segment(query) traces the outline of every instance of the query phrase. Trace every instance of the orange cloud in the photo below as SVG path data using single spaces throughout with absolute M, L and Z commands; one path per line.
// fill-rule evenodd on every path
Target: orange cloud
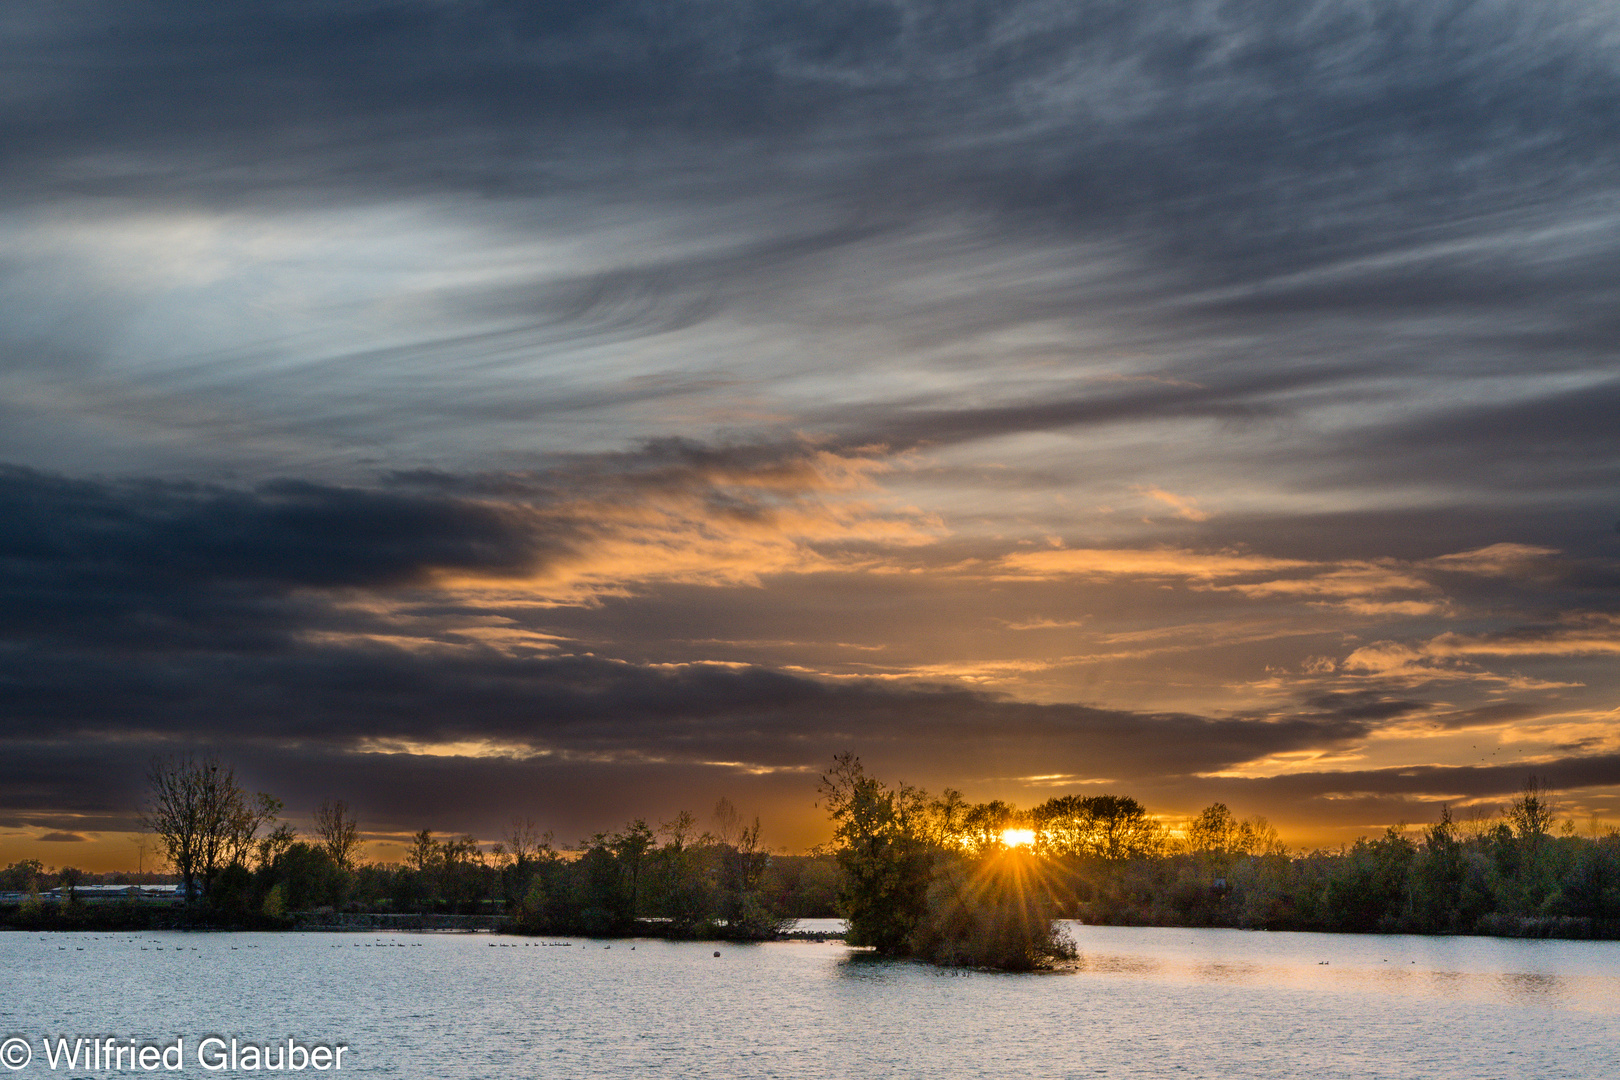
M 1480 656 L 1582 656 L 1620 654 L 1620 617 L 1595 613 L 1568 614 L 1557 624 L 1545 627 L 1528 627 L 1496 634 L 1468 635 L 1457 633 L 1442 634 L 1426 644 L 1425 650 L 1429 655 L 1453 657 Z
M 1431 592 L 1435 589 L 1430 583 L 1390 564 L 1369 562 L 1349 562 L 1336 565 L 1308 577 L 1279 579 L 1255 583 L 1233 584 L 1222 588 L 1255 598 L 1277 596 L 1348 598 L 1361 598 L 1397 592 Z
M 1067 576 L 1094 578 L 1182 578 L 1195 588 L 1231 592 L 1253 599 L 1296 598 L 1315 604 L 1327 604 L 1360 616 L 1422 616 L 1446 610 L 1447 603 L 1432 583 L 1395 561 L 1320 563 L 1231 552 L 1202 553 L 1179 549 L 1060 549 L 1013 553 L 1001 559 L 1000 568 L 1017 574 L 1048 578 Z M 1258 581 L 1231 581 L 1243 577 L 1264 577 Z
M 711 585 L 757 585 L 769 575 L 874 567 L 875 557 L 850 548 L 913 547 L 932 543 L 943 529 L 935 517 L 872 497 L 875 476 L 889 466 L 862 451 L 842 453 L 809 448 L 763 461 L 677 461 L 669 465 L 618 472 L 608 469 L 586 470 L 559 478 L 571 497 L 523 506 L 510 512 L 529 516 L 534 531 L 566 534 L 568 543 L 521 577 L 517 595 L 545 604 L 578 604 L 606 595 L 624 595 L 638 584 L 656 581 Z M 464 575 L 441 577 L 439 585 L 478 595 L 511 594 L 513 578 Z
M 1354 650 L 1338 667 L 1340 673 L 1349 677 L 1370 678 L 1410 685 L 1439 681 L 1450 681 L 1499 684 L 1510 689 L 1529 690 L 1566 688 L 1581 685 L 1576 683 L 1546 681 L 1517 674 L 1498 674 L 1453 660 L 1445 651 L 1433 649 L 1434 641 L 1415 646 L 1389 641 L 1379 641 Z
M 1124 549 L 1064 548 L 1008 554 L 1000 560 L 999 567 L 1010 577 L 1053 578 L 1071 576 L 1102 578 L 1116 577 L 1175 578 L 1208 581 L 1311 567 L 1311 562 L 1253 555 L 1232 551 L 1202 553 L 1181 549 Z

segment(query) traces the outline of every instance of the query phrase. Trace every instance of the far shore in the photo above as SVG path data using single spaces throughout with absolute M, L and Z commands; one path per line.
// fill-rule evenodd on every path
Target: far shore
M 677 930 L 664 920 L 646 919 L 622 930 L 589 932 L 578 928 L 526 928 L 514 925 L 502 915 L 408 914 L 381 912 L 297 912 L 278 918 L 259 917 L 231 920 L 174 905 L 93 903 L 73 905 L 51 903 L 24 913 L 19 905 L 0 905 L 0 932 L 126 932 L 159 931 L 218 932 L 376 933 L 380 932 L 486 934 L 534 938 L 576 938 L 596 940 L 652 939 L 733 944 L 772 941 L 843 942 L 846 936 L 840 931 L 783 928 L 771 934 L 747 937 L 693 932 Z M 1473 933 L 1398 933 L 1385 936 L 1506 938 L 1597 941 L 1620 940 L 1620 920 L 1599 920 L 1562 916 L 1496 916 L 1484 918 Z M 1368 936 L 1365 932 L 1297 926 L 1215 926 L 1189 923 L 1129 922 L 1071 919 L 1077 924 L 1147 927 L 1342 934 L 1348 936 Z

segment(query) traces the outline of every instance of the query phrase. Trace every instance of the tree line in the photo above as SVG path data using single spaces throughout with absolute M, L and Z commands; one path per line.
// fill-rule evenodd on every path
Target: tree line
M 144 822 L 189 899 L 185 917 L 215 925 L 289 926 L 297 912 L 330 911 L 499 915 L 506 929 L 527 933 L 766 938 L 794 918 L 843 916 L 851 944 L 945 964 L 1024 969 L 1059 963 L 1073 952 L 1058 921 L 1322 931 L 1517 934 L 1620 938 L 1620 834 L 1593 822 L 1586 835 L 1558 815 L 1553 797 L 1533 776 L 1510 804 L 1459 822 L 1442 806 L 1438 822 L 1415 828 L 1400 826 L 1334 851 L 1290 852 L 1264 818 L 1241 819 L 1217 802 L 1173 832 L 1129 795 L 1060 795 L 1027 810 L 999 800 L 972 803 L 950 788 L 938 796 L 905 784 L 891 786 L 867 774 L 857 758 L 845 753 L 819 778 L 818 799 L 833 821 L 833 841 L 807 856 L 771 854 L 760 844 L 760 827 L 722 799 L 707 827 L 686 811 L 656 825 L 638 819 L 565 848 L 529 820 L 515 820 L 498 843 L 423 829 L 413 836 L 400 863 L 363 862 L 360 826 L 343 800 L 324 799 L 305 835 L 283 820 L 280 800 L 242 789 L 228 763 L 187 757 L 154 762 Z M 0 870 L 0 891 L 23 892 L 110 878 L 22 862 Z
M 346 802 L 329 797 L 316 809 L 308 835 L 282 820 L 283 802 L 267 793 L 247 793 L 232 766 L 215 758 L 185 756 L 154 761 L 149 774 L 149 797 L 141 819 L 183 888 L 188 920 L 216 925 L 288 926 L 299 913 L 333 911 L 501 916 L 501 926 L 512 932 L 597 935 L 658 934 L 670 937 L 766 939 L 795 918 L 834 915 L 831 861 L 770 854 L 760 842 L 761 826 L 721 799 L 707 828 L 689 811 L 653 826 L 640 819 L 564 848 L 531 820 L 515 820 L 500 841 L 488 844 L 471 835 L 421 830 L 411 837 L 401 863 L 363 862 L 360 827 Z M 41 866 L 26 862 L 0 872 L 24 882 L 19 891 L 50 886 Z M 55 879 L 83 880 L 76 870 L 56 872 Z
M 1570 819 L 1559 822 L 1554 798 L 1533 775 L 1510 804 L 1460 824 L 1444 806 L 1436 823 L 1414 829 L 1400 825 L 1336 851 L 1290 852 L 1264 818 L 1238 820 L 1222 802 L 1211 805 L 1173 834 L 1128 795 L 1060 796 L 1027 810 L 999 801 L 969 804 L 953 789 L 938 797 L 904 784 L 891 787 L 867 775 L 856 757 L 842 754 L 821 780 L 822 801 L 834 820 L 842 912 L 849 920 L 851 943 L 939 962 L 1026 970 L 1059 962 L 1072 951 L 1054 921 L 1065 918 L 1105 924 L 1194 926 L 1339 932 L 1486 934 L 1529 936 L 1620 937 L 1620 832 L 1594 821 L 1584 837 Z
M 1461 822 L 1443 805 L 1437 821 L 1414 828 L 1399 824 L 1341 849 L 1293 854 L 1230 831 L 1189 839 L 1161 853 L 1107 865 L 1072 863 L 1073 911 L 1101 922 L 1383 933 L 1489 934 L 1519 936 L 1620 937 L 1620 832 L 1593 820 L 1584 836 L 1572 819 L 1559 820 L 1555 799 L 1533 775 L 1516 798 L 1494 811 L 1476 811 Z M 1225 807 L 1219 804 L 1204 812 L 1203 820 L 1231 821 Z

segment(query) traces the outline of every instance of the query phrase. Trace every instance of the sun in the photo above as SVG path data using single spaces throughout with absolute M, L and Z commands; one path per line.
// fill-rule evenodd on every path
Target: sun
M 1010 848 L 1028 847 L 1033 845 L 1035 838 L 1034 830 L 1017 828 L 1004 829 L 1000 836 L 1004 845 Z

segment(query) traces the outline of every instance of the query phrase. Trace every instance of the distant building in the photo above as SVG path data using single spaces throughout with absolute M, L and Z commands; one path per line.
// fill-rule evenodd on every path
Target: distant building
M 179 885 L 157 884 L 142 885 L 81 885 L 71 890 L 61 886 L 41 893 L 40 900 L 48 902 L 59 902 L 67 899 L 70 893 L 82 902 L 93 903 L 129 901 L 153 903 L 169 903 L 184 901 L 183 887 Z M 21 901 L 9 900 L 11 896 L 26 898 L 26 894 L 0 894 L 0 903 Z

